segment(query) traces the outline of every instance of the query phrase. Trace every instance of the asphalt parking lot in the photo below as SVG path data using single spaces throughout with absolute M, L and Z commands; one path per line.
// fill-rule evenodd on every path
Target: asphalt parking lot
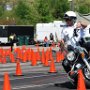
M 4 64 L 0 63 L 0 90 L 3 90 L 4 85 L 5 81 L 4 79 L 5 73 L 6 72 L 8 73 L 9 77 L 10 84 L 11 88 L 11 90 L 77 90 L 77 87 L 74 87 L 71 83 L 69 78 L 65 72 L 60 61 L 58 64 L 57 62 L 53 63 L 55 64 L 56 72 L 54 73 L 49 73 L 50 71 L 50 66 L 44 66 L 39 62 L 38 61 L 36 66 L 31 66 L 31 62 L 27 61 L 29 62 L 22 63 L 24 62 L 20 62 L 20 66 L 22 71 L 22 75 L 20 76 L 15 76 L 17 64 L 16 63 L 12 63 L 8 62 Z M 53 52 L 54 59 L 56 59 L 56 52 L 54 51 L 58 51 L 58 49 L 57 48 L 53 48 L 54 52 Z M 34 46 L 30 46 L 26 47 L 29 48 L 29 47 L 33 49 L 35 51 L 37 51 L 37 48 Z M 40 47 L 40 51 L 42 51 L 43 47 Z M 46 50 L 47 50 L 47 48 L 43 48 Z M 90 90 L 90 89 L 86 89 L 89 90 Z

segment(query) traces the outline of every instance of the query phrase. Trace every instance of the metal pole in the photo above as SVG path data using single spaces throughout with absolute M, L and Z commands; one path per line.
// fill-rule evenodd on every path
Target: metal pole
M 68 0 L 70 3 L 70 10 L 73 11 L 74 11 L 74 0 Z
M 74 0 L 72 0 L 71 5 L 71 10 L 74 11 Z

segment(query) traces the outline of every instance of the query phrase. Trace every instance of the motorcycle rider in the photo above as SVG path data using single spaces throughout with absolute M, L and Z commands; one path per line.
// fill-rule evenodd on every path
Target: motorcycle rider
M 74 49 L 74 45 L 77 45 L 76 40 L 78 43 L 80 39 L 83 35 L 80 34 L 84 31 L 81 29 L 85 29 L 81 27 L 83 27 L 83 24 L 82 26 L 80 22 L 76 23 L 77 17 L 75 12 L 73 11 L 67 11 L 64 15 L 64 19 L 66 23 L 65 27 L 62 29 L 61 36 L 61 42 L 63 42 L 66 47 L 67 45 L 67 49 L 69 49 L 67 50 Z M 71 68 L 68 61 L 66 60 L 64 60 L 64 62 L 62 64 L 64 68 L 67 73 L 69 72 Z M 70 40 L 74 35 L 75 37 L 75 38 L 76 41 L 75 42 L 73 38 L 73 44 Z M 76 31 L 79 30 L 79 32 Z

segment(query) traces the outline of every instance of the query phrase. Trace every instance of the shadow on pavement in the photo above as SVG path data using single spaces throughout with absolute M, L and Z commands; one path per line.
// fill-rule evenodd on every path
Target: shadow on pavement
M 68 81 L 68 82 L 63 83 L 59 83 L 53 84 L 57 87 L 60 87 L 70 89 L 76 89 L 76 88 L 72 83 Z

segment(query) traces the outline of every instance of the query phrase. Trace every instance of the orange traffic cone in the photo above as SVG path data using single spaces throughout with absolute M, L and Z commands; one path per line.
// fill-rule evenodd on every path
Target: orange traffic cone
M 4 49 L 2 52 L 2 57 L 6 57 L 6 51 Z
M 31 62 L 33 58 L 33 52 L 34 52 L 32 48 L 31 51 Z
M 6 57 L 3 57 L 2 59 L 2 63 L 5 64 L 6 64 Z
M 45 61 L 45 52 L 43 47 L 42 51 L 41 62 L 43 65 Z
M 38 47 L 37 46 L 37 51 L 40 52 L 40 48 Z
M 52 47 L 50 45 L 50 51 L 52 51 Z
M 4 76 L 4 81 L 3 86 L 3 90 L 11 90 L 11 87 L 9 77 L 8 73 L 5 73 Z
M 60 60 L 64 60 L 64 53 L 62 52 L 60 52 Z
M 82 70 L 79 70 L 78 73 L 78 81 L 77 86 L 77 90 L 86 90 L 86 88 L 83 75 L 82 72 Z
M 33 50 L 32 54 L 32 58 L 31 63 L 32 66 L 36 66 L 37 65 L 36 54 Z
M 23 76 L 22 73 L 21 66 L 20 68 L 20 63 L 21 62 L 17 61 L 16 70 L 16 74 L 13 76 Z
M 17 58 L 23 61 L 23 52 L 20 48 L 17 53 Z
M 60 61 L 64 60 L 64 53 L 62 52 L 56 52 L 56 62 L 60 62 Z
M 23 59 L 22 60 L 24 63 L 27 62 L 27 52 L 25 52 L 27 51 L 23 52 Z
M 30 47 L 27 51 L 27 58 L 29 62 L 31 59 L 31 50 Z
M 6 56 L 9 56 L 11 52 L 10 48 L 9 50 L 8 48 L 6 51 Z
M 10 54 L 10 59 L 12 63 L 15 63 L 15 59 L 13 53 Z
M 40 53 L 39 46 L 37 49 L 37 60 L 41 60 Z
M 53 58 L 51 61 L 50 68 L 49 74 L 50 73 L 56 73 L 57 72 L 55 67 L 54 60 Z
M 0 57 L 0 63 L 2 63 L 2 57 Z
M 49 61 L 48 63 L 49 59 L 49 51 L 47 50 L 45 54 L 45 59 L 44 66 L 49 66 Z
M 23 45 L 22 47 L 22 51 L 27 49 L 26 46 L 27 45 Z

